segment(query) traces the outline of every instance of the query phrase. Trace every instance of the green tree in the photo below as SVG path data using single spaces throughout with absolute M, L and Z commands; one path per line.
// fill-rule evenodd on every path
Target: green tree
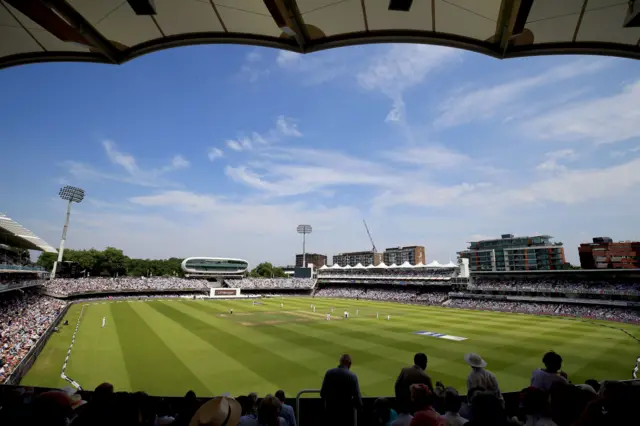
M 40 266 L 49 271 L 52 270 L 54 262 L 57 260 L 57 253 L 54 253 L 42 252 L 38 258 L 36 262 L 36 265 Z
M 274 267 L 270 262 L 263 262 L 256 266 L 249 274 L 250 277 L 259 278 L 286 278 L 287 276 L 283 269 L 278 267 Z

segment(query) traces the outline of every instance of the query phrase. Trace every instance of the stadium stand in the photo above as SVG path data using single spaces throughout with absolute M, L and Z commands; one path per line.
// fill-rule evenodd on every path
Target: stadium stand
M 316 280 L 308 278 L 243 278 L 245 279 L 227 280 L 224 283 L 229 287 L 252 290 L 263 290 L 285 289 L 308 290 L 313 289 Z
M 193 279 L 186 279 L 175 277 L 153 277 L 149 278 L 141 277 L 122 277 L 120 278 L 96 278 L 74 279 L 57 279 L 49 280 L 44 283 L 44 287 L 47 292 L 53 295 L 67 296 L 74 294 L 83 294 L 97 292 L 140 291 L 146 290 L 161 291 L 186 290 L 209 290 L 210 284 L 207 280 Z

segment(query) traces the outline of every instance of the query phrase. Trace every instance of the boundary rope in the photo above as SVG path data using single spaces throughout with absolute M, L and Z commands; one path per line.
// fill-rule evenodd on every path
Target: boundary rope
M 68 382 L 75 388 L 78 390 L 82 390 L 80 384 L 66 375 L 66 370 L 67 364 L 69 360 L 73 346 L 75 342 L 76 335 L 78 331 L 85 307 L 88 305 L 84 304 L 81 309 L 72 338 L 71 342 L 68 349 L 61 371 L 61 378 Z

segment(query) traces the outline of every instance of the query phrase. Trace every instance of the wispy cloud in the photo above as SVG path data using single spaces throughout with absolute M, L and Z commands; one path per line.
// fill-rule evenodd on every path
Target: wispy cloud
M 249 151 L 257 147 L 270 145 L 281 141 L 286 138 L 296 137 L 302 137 L 303 135 L 299 129 L 296 120 L 282 115 L 276 118 L 275 126 L 262 134 L 254 131 L 248 136 L 244 136 L 234 139 L 229 139 L 224 142 L 229 148 L 235 151 Z
M 387 48 L 372 59 L 366 68 L 357 74 L 356 78 L 359 86 L 366 90 L 381 92 L 392 100 L 392 108 L 384 121 L 390 122 L 401 122 L 405 114 L 405 104 L 403 98 L 403 93 L 410 88 L 422 83 L 428 74 L 461 59 L 461 52 L 457 50 L 438 46 L 416 45 L 395 45 Z
M 558 163 L 561 161 L 571 161 L 577 159 L 577 154 L 571 149 L 564 149 L 551 152 L 545 154 L 546 159 L 542 162 L 536 166 L 536 170 L 543 172 L 555 172 L 566 171 L 567 167 L 564 165 Z
M 554 67 L 537 75 L 515 79 L 505 83 L 471 90 L 463 89 L 444 100 L 438 107 L 439 115 L 433 124 L 437 127 L 446 127 L 495 118 L 506 111 L 512 111 L 516 105 L 520 108 L 530 108 L 529 102 L 521 97 L 527 93 L 531 93 L 534 89 L 575 78 L 582 75 L 599 72 L 610 66 L 611 62 L 605 59 L 595 61 L 591 60 L 572 61 L 566 64 Z
M 620 93 L 616 94 L 578 102 L 550 111 L 528 122 L 525 127 L 541 139 L 569 141 L 585 141 L 597 144 L 620 142 L 640 137 L 640 79 L 633 84 L 624 88 Z
M 263 56 L 257 49 L 251 51 L 245 56 L 245 60 L 240 69 L 240 74 L 251 83 L 255 83 L 270 74 L 270 70 L 263 60 Z
M 210 161 L 213 161 L 224 156 L 224 152 L 221 149 L 214 147 L 210 148 L 209 149 L 207 155 Z
M 140 167 L 135 157 L 131 154 L 119 150 L 115 142 L 105 139 L 102 143 L 105 153 L 110 162 L 121 169 L 117 172 L 102 171 L 93 166 L 81 162 L 71 161 L 67 161 L 62 164 L 70 175 L 77 179 L 102 180 L 112 180 L 141 186 L 154 187 L 166 187 L 175 186 L 177 184 L 166 178 L 166 174 L 190 167 L 190 162 L 181 155 L 175 155 L 167 165 L 157 168 L 150 168 L 148 169 Z

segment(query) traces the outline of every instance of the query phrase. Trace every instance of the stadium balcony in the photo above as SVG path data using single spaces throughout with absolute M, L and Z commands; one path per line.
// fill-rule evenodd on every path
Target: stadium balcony
M 238 288 L 243 291 L 264 290 L 272 291 L 273 290 L 285 290 L 310 291 L 316 286 L 316 280 L 311 278 L 245 278 L 241 279 L 225 280 L 225 285 L 231 288 Z

